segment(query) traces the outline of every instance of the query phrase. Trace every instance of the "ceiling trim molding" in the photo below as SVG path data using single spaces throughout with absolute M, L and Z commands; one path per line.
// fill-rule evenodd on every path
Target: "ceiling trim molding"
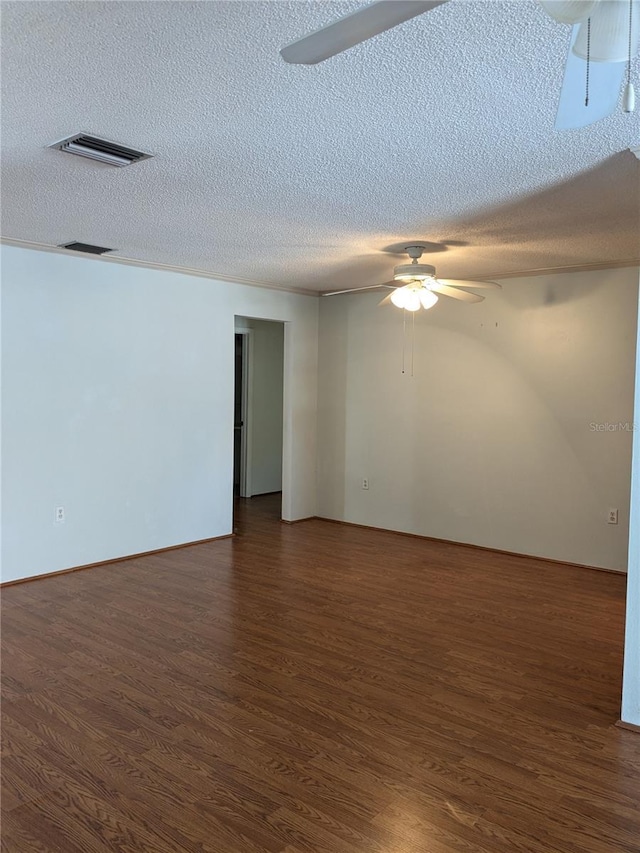
M 0 237 L 0 244 L 76 257 L 81 257 L 85 259 L 177 273 L 224 282 L 261 288 L 307 296 L 318 297 L 318 292 L 289 286 L 279 285 L 273 282 L 267 282 L 242 278 L 205 270 L 118 256 L 113 256 L 86 254 L 71 251 L 55 245 L 23 240 L 18 238 Z
M 80 254 L 85 259 L 177 273 L 224 282 L 314 297 L 323 296 L 323 291 L 283 286 L 275 283 L 241 278 L 205 270 L 117 256 Z M 640 258 L 626 259 L 570 265 L 519 270 L 502 273 L 483 273 L 482 278 L 487 280 L 506 279 L 568 273 L 585 272 L 621 268 L 640 267 Z M 70 251 L 55 245 L 23 240 L 18 238 L 0 237 L 1 244 L 41 251 L 62 254 L 79 258 L 79 252 Z
M 494 273 L 482 274 L 482 279 L 490 280 L 493 279 L 505 279 L 523 277 L 557 274 L 583 272 L 621 268 L 640 267 L 640 258 L 627 259 L 588 263 L 553 267 L 548 267 L 522 270 L 503 273 Z

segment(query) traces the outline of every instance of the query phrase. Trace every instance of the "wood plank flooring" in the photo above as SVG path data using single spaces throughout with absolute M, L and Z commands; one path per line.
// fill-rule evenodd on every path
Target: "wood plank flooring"
M 619 716 L 625 577 L 313 520 L 292 526 L 279 524 L 277 496 L 242 502 L 238 537 L 6 588 L 3 592 L 3 851 L 10 853 L 176 853 L 638 853 L 640 849 L 640 735 L 613 726 Z

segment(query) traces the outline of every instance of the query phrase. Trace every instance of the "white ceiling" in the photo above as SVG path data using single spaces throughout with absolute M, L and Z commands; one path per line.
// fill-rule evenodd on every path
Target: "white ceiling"
M 556 132 L 553 127 L 570 30 L 550 20 L 536 2 L 450 2 L 315 67 L 286 65 L 277 53 L 282 46 L 363 4 L 348 2 L 97 2 L 2 2 L 2 233 L 5 238 L 52 245 L 75 240 L 113 247 L 121 257 L 200 270 L 211 274 L 314 291 L 367 285 L 387 280 L 398 257 L 383 250 L 406 239 L 422 238 L 442 245 L 430 259 L 442 277 L 480 276 L 578 264 L 626 260 L 640 255 L 640 163 L 627 149 L 640 143 L 640 114 L 617 114 L 583 130 Z M 45 148 L 46 144 L 83 130 L 157 155 L 139 164 L 119 170 Z

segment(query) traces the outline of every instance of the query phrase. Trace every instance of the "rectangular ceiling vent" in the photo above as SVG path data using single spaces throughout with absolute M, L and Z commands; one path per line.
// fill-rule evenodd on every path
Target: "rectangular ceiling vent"
M 132 149 L 113 142 L 83 133 L 79 133 L 72 136 L 51 144 L 47 147 L 95 160 L 118 167 L 127 166 L 145 159 L 151 158 L 153 155 Z
M 59 245 L 59 247 L 68 250 L 85 253 L 99 255 L 114 251 L 113 249 L 98 246 L 75 241 L 68 243 Z

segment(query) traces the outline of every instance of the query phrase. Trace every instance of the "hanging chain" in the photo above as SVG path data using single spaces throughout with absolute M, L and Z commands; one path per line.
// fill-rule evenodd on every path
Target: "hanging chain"
M 632 34 L 633 12 L 633 0 L 629 0 L 629 22 L 628 45 L 628 53 L 627 76 L 627 85 L 631 84 L 631 73 L 632 51 Z
M 589 17 L 587 20 L 587 45 L 586 68 L 586 77 L 585 100 L 585 107 L 587 107 L 589 103 L 589 90 L 590 58 L 590 46 L 591 24 L 591 20 Z

